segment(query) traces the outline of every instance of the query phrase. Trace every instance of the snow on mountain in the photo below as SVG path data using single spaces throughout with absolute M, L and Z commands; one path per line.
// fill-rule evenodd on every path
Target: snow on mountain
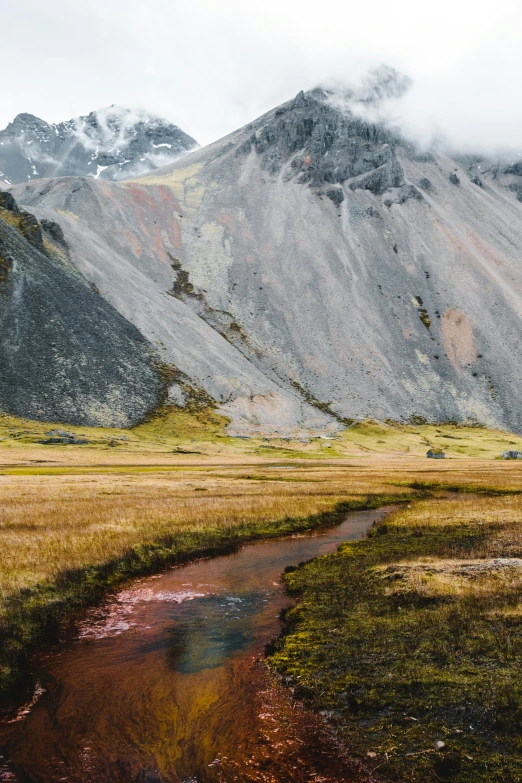
M 0 181 L 9 185 L 54 176 L 90 176 L 96 179 L 121 180 L 146 173 L 172 162 L 198 146 L 196 141 L 171 122 L 144 111 L 112 106 L 59 124 L 50 124 L 30 114 L 19 114 L 0 134 Z

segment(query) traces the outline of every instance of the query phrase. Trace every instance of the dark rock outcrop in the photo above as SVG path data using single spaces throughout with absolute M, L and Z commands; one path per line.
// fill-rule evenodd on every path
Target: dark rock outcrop
M 39 441 L 41 444 L 48 445 L 83 445 L 89 443 L 86 438 L 81 436 L 79 437 L 69 432 L 61 430 L 52 430 L 46 433 L 47 438 Z
M 341 188 L 332 188 L 326 191 L 327 198 L 330 198 L 338 207 L 344 200 L 344 194 Z
M 152 349 L 136 328 L 127 321 L 103 299 L 95 294 L 76 271 L 72 272 L 36 247 L 31 237 L 0 218 L 0 409 L 15 415 L 52 421 L 66 421 L 74 424 L 128 426 L 137 423 L 160 399 L 161 385 L 153 365 Z M 22 227 L 29 221 L 14 203 L 3 197 L 2 203 L 10 206 L 9 214 L 24 220 Z M 60 233 L 53 228 L 55 236 Z
M 37 219 L 32 214 L 20 209 L 17 204 L 13 196 L 8 192 L 4 191 L 0 191 L 0 219 L 16 228 L 17 231 L 34 247 L 41 252 L 45 252 L 42 231 Z
M 40 226 L 42 231 L 54 244 L 59 246 L 64 249 L 67 249 L 67 243 L 61 226 L 57 222 L 45 219 L 40 220 Z
M 516 162 L 506 166 L 502 168 L 503 173 L 507 174 L 511 174 L 522 177 L 522 161 L 516 161 Z

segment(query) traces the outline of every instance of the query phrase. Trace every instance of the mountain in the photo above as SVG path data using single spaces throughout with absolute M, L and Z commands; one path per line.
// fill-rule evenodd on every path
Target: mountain
M 421 149 L 385 125 L 368 119 L 368 100 L 317 89 L 299 96 L 223 139 L 137 180 L 118 183 L 82 178 L 32 182 L 12 189 L 18 200 L 42 219 L 59 222 L 68 245 L 71 262 L 90 284 L 161 353 L 162 358 L 207 393 L 232 420 L 231 432 L 259 432 L 334 427 L 351 418 L 475 422 L 522 431 L 520 352 L 522 336 L 522 171 L 518 162 L 458 157 Z M 180 389 L 172 385 L 172 400 L 183 405 Z
M 163 251 L 158 261 L 156 252 L 175 237 L 175 228 L 165 230 L 179 204 L 166 188 L 143 189 L 131 184 L 135 198 L 131 223 L 119 222 L 115 213 L 126 205 L 111 198 L 119 195 L 119 186 L 112 192 L 113 183 L 99 183 L 84 177 L 80 180 L 54 180 L 40 184 L 49 193 L 54 186 L 74 184 L 73 194 L 78 194 L 103 234 L 84 233 L 82 219 L 67 207 L 76 208 L 69 200 L 56 210 L 38 210 L 40 222 L 30 213 L 21 212 L 31 227 L 45 227 L 47 240 L 50 229 L 60 237 L 50 250 L 66 252 L 66 265 L 82 282 L 85 289 L 122 316 L 122 320 L 143 339 L 163 377 L 169 380 L 168 401 L 184 408 L 192 399 L 213 399 L 224 413 L 233 419 L 235 432 L 253 431 L 288 433 L 303 429 L 336 430 L 340 425 L 329 416 L 311 406 L 298 394 L 275 383 L 258 369 L 221 333 L 208 324 L 174 294 L 173 287 L 175 257 Z M 34 373 L 32 382 L 40 391 L 38 408 L 29 411 L 20 392 L 20 384 L 9 380 L 0 388 L 0 410 L 41 419 L 84 423 L 81 396 L 75 416 L 61 390 L 41 376 L 37 361 L 38 351 L 32 362 Z M 71 317 L 67 324 L 70 343 L 60 344 L 56 360 L 82 368 L 71 384 L 90 383 L 96 370 L 96 358 L 87 364 L 76 348 L 86 338 L 82 322 Z M 7 326 L 14 320 L 14 331 L 26 335 L 25 328 L 20 329 L 18 312 L 27 290 L 22 287 L 9 296 L 1 345 L 7 355 L 11 349 L 11 336 Z M 110 345 L 107 361 L 111 364 L 118 355 L 111 343 L 111 329 L 98 336 L 98 348 L 101 353 Z M 19 353 L 20 360 L 32 344 L 32 334 L 40 317 L 36 306 L 33 312 L 34 325 Z M 55 212 L 62 224 L 74 229 L 65 236 L 60 225 L 44 216 Z M 129 254 L 121 244 L 121 238 L 133 246 Z M 51 341 L 50 335 L 43 331 L 39 341 Z M 13 273 L 9 263 L 6 269 L 7 284 Z M 107 408 L 113 403 L 114 394 L 109 390 Z M 103 214 L 110 204 L 111 217 L 107 221 Z M 9 219 L 5 211 L 0 210 L 0 221 Z M 143 247 L 133 244 L 139 233 Z M 108 188 L 102 197 L 97 185 Z M 77 240 L 82 248 L 81 259 L 77 252 Z M 0 364 L 5 363 L 0 350 Z M 11 377 L 18 377 L 16 367 Z M 84 305 L 76 305 L 80 313 Z M 93 183 L 96 193 L 89 190 Z
M 88 284 L 69 262 L 67 244 L 58 225 L 49 221 L 39 224 L 31 214 L 19 209 L 12 196 L 0 192 L 0 326 L 2 337 L 0 344 L 0 402 L 3 411 L 35 419 L 64 420 L 75 424 L 129 426 L 141 420 L 161 400 L 161 384 L 155 364 L 154 352 L 137 329 L 129 323 Z
M 110 180 L 120 180 L 150 171 L 173 161 L 197 146 L 195 141 L 172 123 L 142 111 L 136 111 L 114 106 L 58 124 L 49 124 L 30 114 L 19 114 L 0 134 L 0 180 L 10 184 L 48 177 L 85 175 Z

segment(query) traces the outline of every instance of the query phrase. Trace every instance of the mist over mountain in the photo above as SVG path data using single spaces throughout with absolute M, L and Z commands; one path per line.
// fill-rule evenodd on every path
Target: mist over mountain
M 120 180 L 145 173 L 175 160 L 197 146 L 197 142 L 172 123 L 146 112 L 112 106 L 59 124 L 50 124 L 30 114 L 19 114 L 0 134 L 0 182 L 12 184 L 53 176 L 90 176 L 96 179 Z
M 17 200 L 40 219 L 59 223 L 67 244 L 69 261 L 88 283 L 158 351 L 163 362 L 204 393 L 231 419 L 231 433 L 334 430 L 351 418 L 473 422 L 522 431 L 520 353 L 522 338 L 522 171 L 519 160 L 490 159 L 483 156 L 454 156 L 420 148 L 404 134 L 361 110 L 402 93 L 408 83 L 390 71 L 369 78 L 366 89 L 356 94 L 320 89 L 302 93 L 234 133 L 145 176 L 120 183 L 85 177 L 32 182 L 12 188 Z M 186 404 L 186 387 L 172 381 L 169 399 L 179 406 Z

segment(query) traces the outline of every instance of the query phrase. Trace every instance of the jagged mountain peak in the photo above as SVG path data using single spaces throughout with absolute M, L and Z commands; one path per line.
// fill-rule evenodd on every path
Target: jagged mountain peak
M 0 134 L 0 181 L 12 184 L 53 176 L 90 176 L 96 178 L 119 180 L 146 173 L 175 160 L 197 146 L 197 142 L 171 122 L 149 112 L 114 105 L 53 125 L 29 113 L 18 114 Z
M 274 110 L 271 114 L 252 124 L 252 133 L 241 146 L 239 153 L 248 154 L 253 148 L 261 159 L 262 167 L 274 175 L 288 165 L 287 177 L 316 187 L 346 183 L 382 194 L 389 186 L 399 187 L 404 184 L 404 178 L 394 153 L 394 145 L 400 141 L 399 135 L 381 123 L 372 122 L 351 111 L 346 98 L 342 110 L 336 99 L 335 93 L 324 88 L 316 88 L 308 92 L 301 92 L 292 100 Z M 355 95 L 352 104 L 357 102 Z
M 349 93 L 321 88 L 302 93 L 230 135 L 128 185 L 87 179 L 19 185 L 14 194 L 40 218 L 61 224 L 73 264 L 101 294 L 153 344 L 161 346 L 162 357 L 205 391 L 231 420 L 232 432 L 289 432 L 339 426 L 339 420 L 358 418 L 471 421 L 522 430 L 518 361 L 521 330 L 522 171 L 518 161 L 489 163 L 476 156 L 468 160 L 437 151 L 424 152 L 379 119 L 373 105 L 401 88 L 392 78 L 389 84 Z
M 18 127 L 22 125 L 26 125 L 30 126 L 35 125 L 39 126 L 40 125 L 48 127 L 50 125 L 40 118 L 32 114 L 28 113 L 19 113 L 14 119 L 7 127 Z

